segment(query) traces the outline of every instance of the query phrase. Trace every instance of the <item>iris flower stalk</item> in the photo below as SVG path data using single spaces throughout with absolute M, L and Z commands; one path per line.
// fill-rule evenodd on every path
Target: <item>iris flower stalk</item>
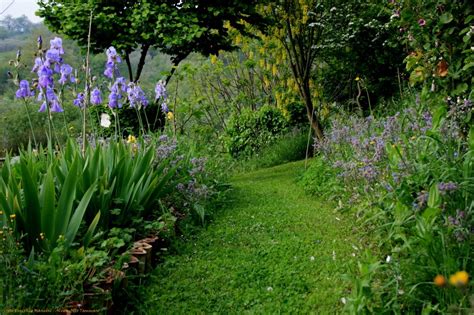
M 32 135 L 35 148 L 37 148 L 37 143 L 35 134 L 32 123 L 31 118 L 28 107 L 28 102 L 29 98 L 34 95 L 32 94 L 30 90 L 28 81 L 24 80 L 20 81 L 20 87 L 16 94 L 17 98 L 21 98 L 23 100 L 23 104 L 27 115 L 28 120 Z

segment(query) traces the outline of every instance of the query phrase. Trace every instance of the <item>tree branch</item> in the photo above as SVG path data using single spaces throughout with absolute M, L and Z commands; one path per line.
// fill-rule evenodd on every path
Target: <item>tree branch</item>
M 149 44 L 143 44 L 140 58 L 137 68 L 137 72 L 136 73 L 134 82 L 137 82 L 139 79 L 141 75 L 143 68 L 145 64 L 145 60 L 147 55 L 148 50 L 150 46 Z

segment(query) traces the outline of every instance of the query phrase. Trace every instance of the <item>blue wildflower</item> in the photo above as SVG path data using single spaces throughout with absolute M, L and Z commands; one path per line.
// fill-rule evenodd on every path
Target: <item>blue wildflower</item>
M 60 72 L 61 76 L 58 82 L 63 85 L 67 82 L 68 78 L 69 78 L 72 84 L 73 82 L 74 84 L 75 80 L 73 76 L 71 76 L 72 70 L 73 70 L 71 66 L 67 64 L 63 64 L 62 66 L 61 64 Z
M 102 104 L 101 92 L 97 87 L 92 91 L 91 96 L 91 104 L 95 105 L 99 105 Z
M 85 103 L 85 97 L 84 93 L 81 92 L 80 94 L 79 92 L 76 98 L 73 102 L 73 105 L 78 107 L 82 109 L 84 107 Z
M 27 80 L 21 80 L 19 85 L 19 89 L 16 92 L 16 97 L 19 98 L 27 98 L 33 96 L 34 94 L 31 90 L 30 92 L 29 83 Z

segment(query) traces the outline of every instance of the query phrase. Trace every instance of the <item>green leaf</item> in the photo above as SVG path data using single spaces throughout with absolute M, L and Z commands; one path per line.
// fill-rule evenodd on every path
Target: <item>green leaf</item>
M 435 218 L 441 213 L 441 210 L 442 209 L 429 207 L 425 209 L 422 215 L 424 219 L 428 222 L 429 222 Z
M 84 237 L 83 243 L 84 247 L 87 247 L 89 244 L 91 240 L 97 226 L 99 222 L 101 214 L 100 215 L 100 211 L 98 211 L 92 222 L 89 227 Z
M 96 188 L 95 184 L 90 187 L 83 197 L 77 208 L 76 208 L 72 217 L 67 227 L 65 235 L 66 243 L 66 248 L 70 246 L 76 236 L 78 230 L 82 221 L 83 217 L 88 205 L 91 198 Z
M 51 166 L 48 171 L 43 180 L 42 187 L 40 194 L 41 204 L 41 230 L 45 235 L 46 239 L 51 239 L 55 234 L 54 228 L 55 228 L 53 219 L 55 212 L 55 190 L 53 177 L 52 172 Z
M 440 21 L 441 23 L 446 24 L 450 23 L 453 19 L 453 14 L 449 13 L 451 12 L 447 12 L 443 14 L 440 17 Z
M 470 130 L 469 131 L 468 139 L 469 149 L 472 151 L 474 151 L 474 126 L 471 126 Z
M 62 189 L 54 219 L 55 223 L 55 232 L 57 236 L 62 235 L 64 236 L 66 232 L 68 221 L 71 215 L 73 204 L 75 200 L 76 196 L 76 184 L 78 176 L 78 160 L 76 157 L 69 170 L 65 181 Z
M 436 183 L 432 185 L 429 191 L 428 206 L 430 208 L 438 208 L 441 204 L 441 199 L 438 187 L 438 186 Z
M 23 184 L 23 189 L 25 205 L 21 214 L 25 221 L 24 224 L 28 228 L 29 232 L 34 234 L 37 237 L 40 233 L 39 229 L 40 215 L 40 205 L 38 197 L 38 186 L 36 180 L 34 180 L 27 166 L 27 162 L 22 160 L 21 165 L 21 169 Z

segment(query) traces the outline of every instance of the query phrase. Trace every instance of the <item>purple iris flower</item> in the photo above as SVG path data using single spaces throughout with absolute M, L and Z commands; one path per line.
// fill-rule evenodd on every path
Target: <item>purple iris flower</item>
M 117 66 L 116 65 L 117 63 L 121 63 L 121 59 L 119 55 L 117 53 L 114 47 L 109 47 L 106 52 L 107 56 L 107 60 L 105 68 L 104 75 L 109 78 L 113 78 L 113 74 L 117 71 L 118 72 Z
M 48 66 L 44 65 L 42 66 L 40 66 L 38 70 L 39 84 L 42 88 L 45 88 L 53 85 L 53 72 Z
M 42 104 L 39 110 L 39 112 L 44 112 L 46 109 L 48 105 L 47 103 L 49 103 L 51 112 L 62 112 L 64 111 L 60 105 L 57 97 L 53 89 L 49 87 L 46 90 L 46 99 Z
M 26 80 L 21 80 L 19 84 L 19 88 L 16 92 L 16 97 L 19 98 L 27 98 L 33 96 L 34 94 L 29 88 L 29 82 Z
M 114 73 L 114 67 L 106 67 L 105 72 L 104 70 L 104 75 L 109 78 L 112 78 Z
M 169 109 L 166 102 L 163 102 L 161 105 L 161 109 L 164 113 L 168 113 L 169 111 Z
M 141 106 L 145 107 L 148 105 L 148 101 L 145 94 L 141 88 L 141 87 L 133 83 L 129 83 L 127 90 L 128 99 L 130 104 L 130 107 Z
M 85 103 L 85 97 L 84 93 L 81 92 L 80 94 L 79 92 L 76 98 L 73 102 L 73 105 L 78 107 L 82 109 L 84 107 Z
M 56 50 L 60 55 L 64 54 L 64 52 L 62 44 L 62 39 L 58 37 L 56 37 L 51 40 L 50 41 L 50 48 Z
M 155 99 L 157 100 L 161 98 L 164 100 L 168 99 L 167 98 L 167 94 L 166 87 L 163 81 L 160 80 L 156 85 L 155 90 L 156 95 Z
M 67 82 L 68 78 L 70 79 L 72 83 L 74 83 L 74 79 L 71 75 L 72 71 L 73 70 L 71 66 L 67 64 L 63 64 L 60 68 L 60 72 L 61 76 L 58 82 L 63 85 Z
M 61 58 L 58 50 L 52 49 L 48 49 L 46 53 L 46 58 L 50 63 L 53 62 L 60 63 L 62 60 L 62 58 Z
M 115 48 L 111 46 L 111 47 L 108 48 L 106 52 L 108 59 L 108 63 L 111 62 L 114 64 L 117 63 L 121 63 L 121 59 L 119 55 L 117 53 Z
M 127 90 L 127 86 L 126 81 L 124 77 L 118 77 L 115 82 L 113 86 L 112 85 L 112 90 L 118 93 L 122 92 L 126 92 Z
M 121 107 L 121 104 L 119 103 L 120 95 L 114 92 L 111 92 L 109 96 L 109 101 L 108 105 L 110 108 L 114 108 Z
M 97 87 L 92 91 L 91 96 L 91 104 L 95 105 L 99 105 L 102 104 L 101 92 Z
M 37 72 L 39 69 L 43 64 L 43 63 L 40 57 L 36 57 L 38 58 L 35 58 L 35 64 L 33 68 L 32 67 L 32 72 Z

